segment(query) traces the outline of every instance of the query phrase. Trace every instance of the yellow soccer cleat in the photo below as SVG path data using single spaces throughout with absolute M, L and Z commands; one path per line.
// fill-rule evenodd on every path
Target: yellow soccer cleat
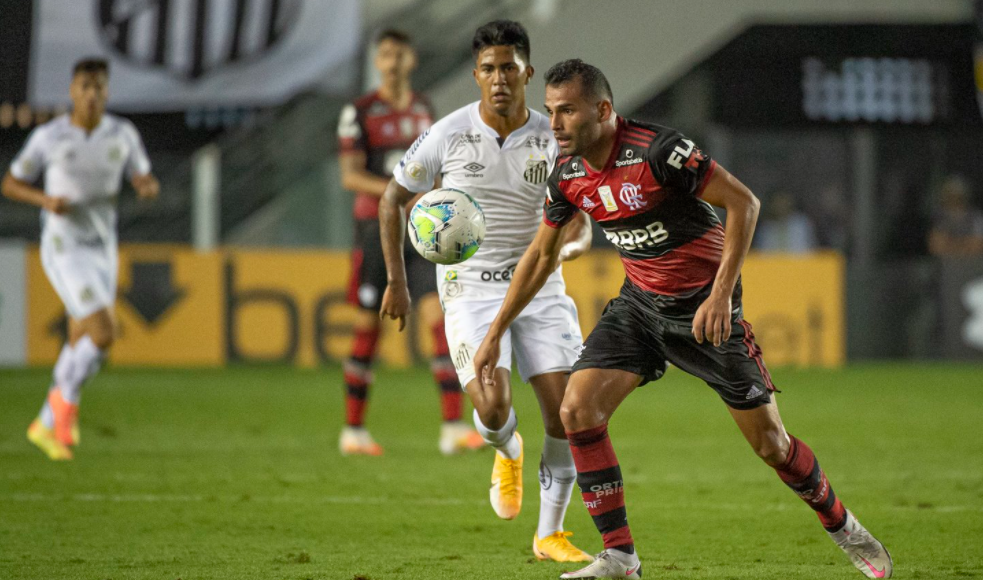
M 496 451 L 491 481 L 490 500 L 493 508 L 498 517 L 508 520 L 514 519 L 519 513 L 521 508 L 523 488 L 522 477 L 522 468 L 524 451 L 520 452 L 519 458 L 514 460 L 505 458 L 500 452 Z M 522 438 L 516 431 L 515 436 L 522 447 Z
M 79 405 L 67 402 L 62 396 L 59 388 L 56 387 L 49 390 L 48 399 L 48 404 L 54 416 L 54 432 L 57 439 L 65 446 L 78 445 L 79 438 L 78 417 Z
M 549 560 L 560 562 L 591 562 L 595 559 L 587 553 L 574 546 L 567 537 L 572 536 L 572 532 L 558 531 L 541 539 L 534 534 L 533 551 L 537 559 L 542 561 Z
M 71 450 L 57 439 L 54 430 L 48 428 L 44 426 L 40 419 L 35 419 L 28 428 L 27 433 L 27 438 L 51 459 L 57 461 L 73 459 L 73 455 Z

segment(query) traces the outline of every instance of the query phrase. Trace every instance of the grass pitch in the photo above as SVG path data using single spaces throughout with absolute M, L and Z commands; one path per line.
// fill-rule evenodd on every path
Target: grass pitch
M 486 501 L 492 456 L 489 451 L 447 458 L 437 452 L 439 414 L 437 392 L 425 371 L 379 371 L 368 419 L 374 435 L 387 450 L 383 458 L 340 458 L 336 445 L 342 410 L 340 369 L 235 368 L 221 371 L 130 370 L 110 368 L 87 386 L 82 413 L 82 445 L 72 463 L 50 463 L 23 435 L 48 385 L 48 370 L 0 372 L 0 579 L 337 579 L 341 580 L 550 579 L 573 566 L 535 561 L 530 550 L 538 506 L 537 463 L 542 431 L 532 394 L 523 384 L 515 387 L 517 409 L 526 444 L 525 507 L 515 522 L 498 521 Z M 785 426 L 813 448 L 839 496 L 893 552 L 896 578 L 983 578 L 983 366 L 943 365 L 861 365 L 840 371 L 775 371 Z M 862 577 L 826 537 L 813 514 L 751 452 L 712 390 L 676 370 L 632 395 L 612 421 L 611 432 L 624 474 L 629 518 L 647 578 L 849 579 Z M 566 520 L 577 545 L 591 552 L 600 550 L 599 538 L 576 492 Z

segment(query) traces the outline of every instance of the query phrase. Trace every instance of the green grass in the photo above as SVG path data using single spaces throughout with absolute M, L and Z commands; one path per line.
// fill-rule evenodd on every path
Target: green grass
M 342 406 L 339 370 L 306 371 L 278 368 L 239 368 L 220 371 L 106 370 L 87 387 L 82 415 L 82 444 L 73 463 L 51 463 L 24 439 L 24 431 L 39 404 L 48 381 L 47 370 L 0 371 L 0 578 L 172 579 L 551 579 L 571 566 L 533 561 L 530 549 L 538 505 L 536 467 L 542 430 L 529 388 L 516 386 L 516 405 L 526 443 L 525 508 L 516 522 L 499 521 L 486 503 L 491 452 L 444 458 L 436 450 L 439 415 L 436 392 L 425 371 L 379 371 L 369 418 L 374 435 L 387 448 L 384 458 L 340 458 L 335 447 Z M 897 578 L 983 578 L 983 366 L 946 365 L 865 365 L 840 371 L 775 371 L 786 427 L 813 447 L 840 497 L 893 552 Z M 648 578 L 848 579 L 861 577 L 826 537 L 813 514 L 751 452 L 713 391 L 675 370 L 664 379 L 633 394 L 612 421 L 611 431 L 625 476 L 629 519 Z M 566 521 L 578 545 L 592 552 L 600 549 L 598 536 L 576 494 Z

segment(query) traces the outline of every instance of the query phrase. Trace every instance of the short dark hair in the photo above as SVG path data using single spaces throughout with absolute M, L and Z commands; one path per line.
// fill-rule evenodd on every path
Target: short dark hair
M 109 64 L 106 59 L 98 58 L 86 58 L 76 62 L 73 68 L 72 76 L 82 73 L 101 73 L 109 74 Z
M 477 58 L 479 54 L 484 48 L 492 46 L 512 46 L 516 52 L 528 63 L 530 58 L 530 43 L 528 33 L 522 24 L 516 21 L 508 20 L 494 20 L 476 29 L 472 43 L 472 57 Z
M 568 59 L 552 66 L 545 75 L 545 86 L 557 86 L 580 78 L 582 89 L 585 97 L 592 100 L 607 99 L 613 103 L 613 94 L 609 83 L 602 71 L 596 67 L 586 63 L 580 59 Z
M 412 39 L 409 34 L 401 30 L 393 28 L 387 28 L 379 32 L 376 36 L 374 42 L 376 46 L 380 45 L 383 41 L 388 40 L 411 47 L 413 47 Z

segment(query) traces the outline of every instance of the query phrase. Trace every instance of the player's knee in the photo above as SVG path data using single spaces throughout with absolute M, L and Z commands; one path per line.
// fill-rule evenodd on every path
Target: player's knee
M 560 416 L 564 429 L 568 432 L 574 432 L 592 428 L 607 422 L 602 413 L 595 409 L 581 398 L 574 396 L 569 396 L 569 392 L 567 397 L 565 396 L 560 408 Z
M 778 467 L 784 464 L 788 454 L 788 443 L 782 433 L 769 434 L 761 438 L 752 445 L 755 453 L 767 464 L 772 467 Z
M 90 332 L 89 336 L 93 343 L 101 350 L 105 350 L 112 346 L 115 339 L 115 336 L 112 327 L 103 329 L 101 328 Z
M 509 418 L 511 407 L 511 401 L 501 393 L 490 389 L 486 390 L 482 390 L 479 397 L 473 399 L 474 406 L 483 425 L 488 428 L 494 430 L 499 429 L 505 425 Z

